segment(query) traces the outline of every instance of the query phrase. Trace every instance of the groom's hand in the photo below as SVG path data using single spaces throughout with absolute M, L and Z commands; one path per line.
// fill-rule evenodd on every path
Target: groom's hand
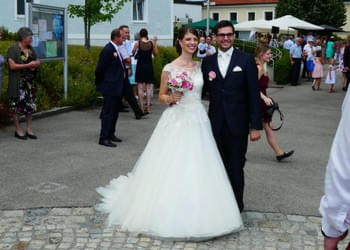
M 260 132 L 257 130 L 251 129 L 249 135 L 250 133 L 250 141 L 255 141 L 259 140 L 261 136 L 260 137 Z

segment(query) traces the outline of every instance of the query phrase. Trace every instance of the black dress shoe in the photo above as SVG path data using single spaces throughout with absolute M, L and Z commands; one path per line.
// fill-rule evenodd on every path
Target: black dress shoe
M 122 142 L 122 140 L 114 135 L 113 134 L 110 138 L 111 141 L 114 142 Z
M 107 147 L 116 147 L 118 146 L 110 141 L 111 140 L 105 139 L 100 139 L 99 142 L 99 144 Z
M 38 139 L 38 137 L 37 136 L 33 134 L 28 134 L 30 133 L 26 132 L 26 137 L 27 137 L 34 140 Z
M 276 156 L 277 161 L 279 161 L 279 162 L 286 158 L 290 157 L 292 154 L 293 156 L 294 150 L 292 150 L 288 152 L 284 152 L 282 155 Z
M 27 136 L 24 135 L 22 136 L 17 133 L 17 130 L 14 135 L 16 138 L 23 140 L 27 140 Z

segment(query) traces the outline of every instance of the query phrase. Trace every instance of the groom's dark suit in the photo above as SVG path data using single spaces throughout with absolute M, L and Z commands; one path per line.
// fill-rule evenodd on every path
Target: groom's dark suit
M 258 85 L 258 74 L 256 64 L 252 56 L 234 49 L 232 55 L 225 77 L 222 76 L 218 65 L 218 53 L 205 58 L 202 63 L 202 70 L 204 81 L 204 94 L 209 93 L 210 98 L 209 115 L 214 136 L 230 180 L 239 207 L 241 211 L 243 210 L 244 174 L 245 156 L 247 149 L 249 129 L 262 130 L 262 123 L 260 111 L 261 106 Z M 209 74 L 213 70 L 216 74 L 216 79 L 209 79 Z
M 116 49 L 112 43 L 108 43 L 103 49 L 100 54 L 98 63 L 96 68 L 95 75 L 96 90 L 102 93 L 104 98 L 103 103 L 103 107 L 101 113 L 101 126 L 100 139 L 110 139 L 114 135 L 116 124 L 118 118 L 120 105 L 120 99 L 122 95 L 123 89 L 123 84 L 126 79 L 127 75 L 125 69 L 125 65 L 123 65 L 118 53 Z

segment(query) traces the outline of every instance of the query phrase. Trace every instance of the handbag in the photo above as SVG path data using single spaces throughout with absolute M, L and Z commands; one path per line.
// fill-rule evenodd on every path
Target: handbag
M 267 115 L 270 120 L 272 120 L 272 118 L 275 112 L 278 112 L 280 117 L 280 120 L 281 124 L 276 128 L 271 127 L 270 122 L 268 124 L 273 131 L 277 131 L 280 130 L 283 125 L 284 121 L 284 116 L 282 112 L 280 111 L 278 103 L 275 101 L 270 97 L 269 97 L 272 101 L 272 105 L 268 106 L 267 107 Z

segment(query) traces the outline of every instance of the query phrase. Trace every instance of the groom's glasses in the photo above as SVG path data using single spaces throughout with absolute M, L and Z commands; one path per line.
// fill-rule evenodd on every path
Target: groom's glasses
M 223 38 L 228 37 L 229 38 L 233 37 L 234 33 L 218 33 L 217 36 Z

